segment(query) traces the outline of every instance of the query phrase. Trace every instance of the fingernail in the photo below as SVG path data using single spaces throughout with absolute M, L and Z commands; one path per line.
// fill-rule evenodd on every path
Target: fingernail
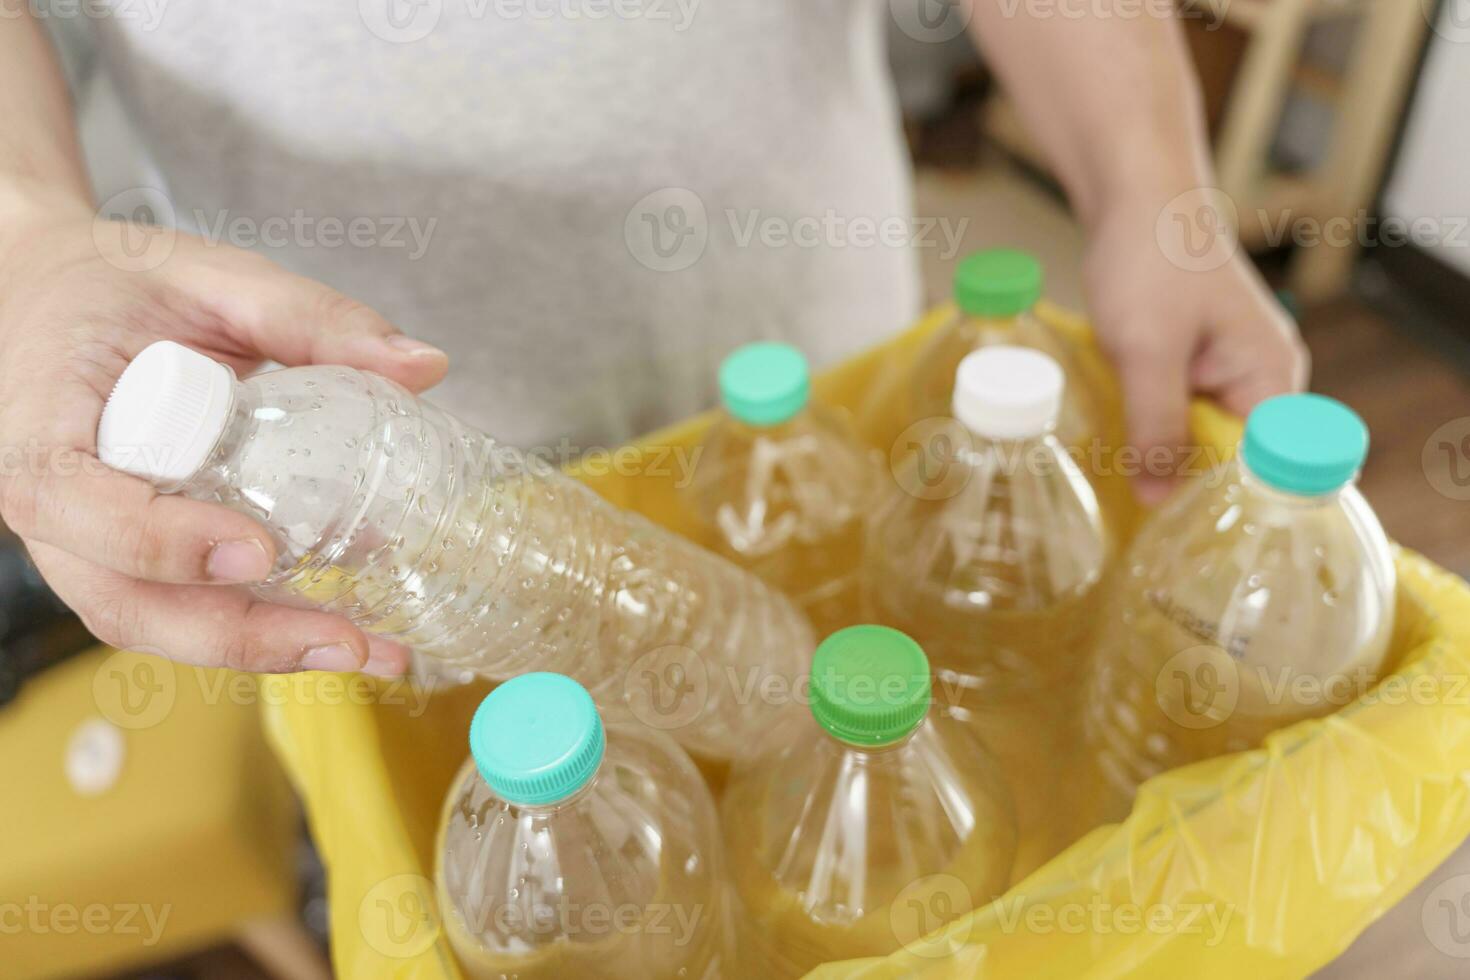
M 257 582 L 267 577 L 271 569 L 271 560 L 263 546 L 254 539 L 220 542 L 211 549 L 207 561 L 206 572 L 211 579 L 221 582 L 236 583 Z
M 365 664 L 360 668 L 363 673 L 382 678 L 396 678 L 405 674 L 408 664 L 408 652 L 406 648 L 396 643 L 370 638 L 369 647 L 369 656 Z
M 341 672 L 357 670 L 361 664 L 357 655 L 347 644 L 335 644 L 326 646 L 310 648 L 300 662 L 303 669 L 336 672 Z
M 1154 477 L 1140 477 L 1134 481 L 1134 493 L 1139 502 L 1145 506 L 1152 507 L 1160 504 L 1171 495 L 1175 483 L 1173 479 Z
M 446 357 L 445 353 L 440 349 L 417 339 L 402 334 L 398 334 L 385 338 L 388 344 L 403 353 L 415 357 Z

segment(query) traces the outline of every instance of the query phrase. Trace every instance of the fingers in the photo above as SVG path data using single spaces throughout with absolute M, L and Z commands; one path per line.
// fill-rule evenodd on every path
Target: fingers
M 326 613 L 288 608 L 260 601 L 241 590 L 200 586 L 180 586 L 138 581 L 87 562 L 49 545 L 31 542 L 31 552 L 39 569 L 61 598 L 76 610 L 93 635 L 115 647 L 155 649 L 176 662 L 254 672 L 279 673 L 302 670 L 361 671 L 382 676 L 400 676 L 406 666 L 406 649 L 388 640 L 372 641 L 344 619 Z
M 76 465 L 49 464 L 15 473 L 5 478 L 0 506 L 6 523 L 20 536 L 60 548 L 100 566 L 135 578 L 170 583 L 237 583 L 261 581 L 268 576 L 275 558 L 275 546 L 264 528 L 246 516 L 220 506 L 159 493 L 142 480 L 108 470 L 91 455 L 67 453 Z
M 1305 390 L 1310 374 L 1310 354 L 1283 310 L 1267 308 L 1247 308 L 1231 314 L 1233 320 L 1210 334 L 1196 361 L 1191 375 L 1196 387 L 1212 396 L 1232 413 L 1245 417 L 1261 402 L 1274 396 Z
M 1173 488 L 1175 455 L 1188 444 L 1188 408 L 1190 389 L 1188 370 L 1191 352 L 1187 343 L 1166 325 L 1140 321 L 1110 345 L 1110 353 L 1118 371 L 1123 392 L 1130 444 L 1139 452 L 1142 466 L 1134 483 L 1135 493 L 1143 503 L 1151 505 L 1160 502 Z
M 224 328 L 247 356 L 270 358 L 289 366 L 308 364 L 341 364 L 380 373 L 417 393 L 441 381 L 448 367 L 447 355 L 439 349 L 405 335 L 374 310 L 314 280 L 288 273 L 268 262 L 231 251 L 237 262 L 210 261 L 172 270 L 180 287 L 190 291 L 216 313 Z

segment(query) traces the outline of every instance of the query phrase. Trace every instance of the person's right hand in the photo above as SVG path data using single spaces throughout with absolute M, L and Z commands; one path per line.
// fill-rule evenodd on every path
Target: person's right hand
M 406 648 L 366 634 L 338 616 L 268 604 L 235 585 L 265 578 L 276 555 L 270 536 L 258 522 L 221 506 L 159 493 L 145 481 L 108 469 L 96 459 L 96 430 L 106 398 L 127 363 L 154 340 L 173 339 L 247 372 L 266 358 L 290 365 L 330 362 L 378 372 L 418 392 L 440 381 L 448 365 L 443 352 L 405 336 L 374 311 L 318 283 L 287 273 L 260 255 L 174 233 L 99 220 L 82 209 L 9 220 L 0 226 L 0 516 L 25 542 L 43 576 L 97 637 L 116 647 L 150 649 L 182 662 L 251 671 L 356 670 L 392 677 L 407 668 Z M 156 246 L 170 249 L 160 261 L 139 261 L 138 236 L 151 234 Z

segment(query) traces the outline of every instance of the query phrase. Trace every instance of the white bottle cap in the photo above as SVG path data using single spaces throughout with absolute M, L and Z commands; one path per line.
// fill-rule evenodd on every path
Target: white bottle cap
M 109 466 L 166 486 L 189 478 L 202 466 L 225 428 L 231 406 L 234 376 L 228 367 L 173 341 L 157 341 L 138 354 L 119 378 L 102 413 L 97 436 L 99 458 Z
M 1063 371 L 1054 359 L 1034 349 L 1012 346 L 991 346 L 971 353 L 963 359 L 957 371 L 953 402 L 953 415 L 971 432 L 990 439 L 1023 439 L 1039 436 L 1054 427 L 1060 410 L 1065 381 Z

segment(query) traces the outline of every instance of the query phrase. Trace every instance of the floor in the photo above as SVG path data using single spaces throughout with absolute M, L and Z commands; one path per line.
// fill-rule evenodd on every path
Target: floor
M 1302 330 L 1314 357 L 1314 389 L 1349 403 L 1365 418 L 1372 433 L 1373 447 L 1360 484 L 1392 538 L 1460 574 L 1470 577 L 1470 482 L 1463 473 L 1470 465 L 1470 380 L 1446 340 L 1432 348 L 1426 338 L 1406 338 L 1387 318 L 1351 298 L 1311 311 L 1303 319 Z

